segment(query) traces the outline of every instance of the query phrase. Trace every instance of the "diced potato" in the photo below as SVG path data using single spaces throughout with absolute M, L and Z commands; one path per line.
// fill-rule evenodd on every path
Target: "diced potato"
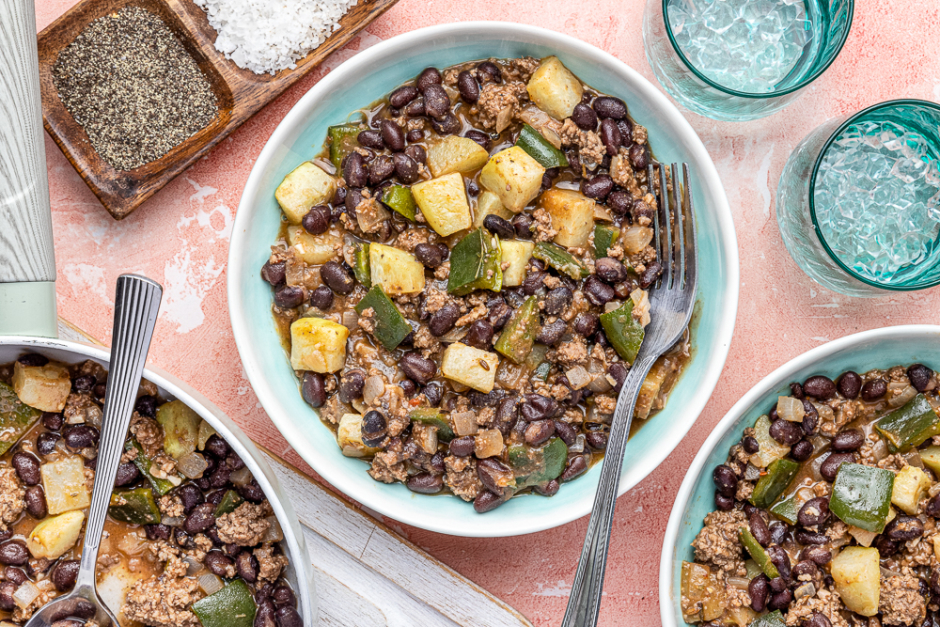
M 768 416 L 761 416 L 754 426 L 754 436 L 757 440 L 760 447 L 758 452 L 751 455 L 749 459 L 750 463 L 759 468 L 764 468 L 770 465 L 774 461 L 784 457 L 789 453 L 790 447 L 780 444 L 769 435 L 770 423 Z
M 556 188 L 552 188 L 543 193 L 540 199 L 540 203 L 550 214 L 552 221 L 552 227 L 559 232 L 554 238 L 554 242 L 564 247 L 585 247 L 594 228 L 594 215 L 595 201 L 574 190 Z
M 495 382 L 495 377 L 499 364 L 498 354 L 485 351 L 457 342 L 447 347 L 443 355 L 441 370 L 444 376 L 456 382 L 461 383 L 481 392 L 488 393 L 493 389 Z
M 926 467 L 930 469 L 936 475 L 940 478 L 940 446 L 931 446 L 924 449 L 919 452 L 921 458 Z
M 474 439 L 474 450 L 476 457 L 481 459 L 500 455 L 504 448 L 504 443 L 502 435 L 500 431 L 496 429 L 488 429 L 478 432 Z
M 164 432 L 164 450 L 172 457 L 178 460 L 195 451 L 199 434 L 199 428 L 202 421 L 201 417 L 181 401 L 177 400 L 162 404 L 157 410 L 156 419 L 163 428 Z
M 583 89 L 581 83 L 574 74 L 565 67 L 557 57 L 551 56 L 544 59 L 539 67 L 532 75 L 527 85 L 527 91 L 532 101 L 541 109 L 557 119 L 562 120 L 571 116 L 574 108 L 582 99 Z
M 372 285 L 380 285 L 387 295 L 412 294 L 423 292 L 425 286 L 424 266 L 412 254 L 396 248 L 376 243 L 372 243 L 369 247 L 369 256 Z
M 880 574 L 879 553 L 876 548 L 851 546 L 843 549 L 831 562 L 831 574 L 844 604 L 848 609 L 864 616 L 874 616 L 878 611 L 880 592 Z
M 503 206 L 497 195 L 485 189 L 478 198 L 476 208 L 474 212 L 473 227 L 478 228 L 482 226 L 487 215 L 493 214 L 508 220 L 513 217 L 513 213 Z
M 940 535 L 935 535 L 932 540 L 933 544 L 933 548 L 934 556 L 940 561 Z
M 341 418 L 337 428 L 337 441 L 344 455 L 350 457 L 363 457 L 374 454 L 381 449 L 369 447 L 363 443 L 361 429 L 363 416 L 358 414 L 345 414 Z
M 906 466 L 896 475 L 891 498 L 891 503 L 910 515 L 917 515 L 919 501 L 924 498 L 931 483 L 927 474 L 917 466 Z
M 748 627 L 757 618 L 758 614 L 748 606 L 728 608 L 725 613 L 722 621 L 738 627 Z
M 492 156 L 480 172 L 480 184 L 499 198 L 505 208 L 518 214 L 525 206 L 537 196 L 540 190 L 545 168 L 521 148 L 517 146 L 513 146 Z
M 504 240 L 499 243 L 502 251 L 502 262 L 510 264 L 503 269 L 503 287 L 516 287 L 521 285 L 526 275 L 526 266 L 534 251 L 534 243 L 530 241 L 516 240 Z
M 15 362 L 12 385 L 16 394 L 21 402 L 36 409 L 46 412 L 61 412 L 64 408 L 72 386 L 68 369 L 61 365 L 50 362 L 43 366 L 24 366 L 19 362 Z
M 474 140 L 456 135 L 449 135 L 442 140 L 430 145 L 427 151 L 427 161 L 428 167 L 433 177 L 438 177 L 455 172 L 463 174 L 468 174 L 477 170 L 485 164 L 489 157 L 488 152 Z
M 290 226 L 288 230 L 288 243 L 300 259 L 310 265 L 320 265 L 332 260 L 338 259 L 342 254 L 343 241 L 341 237 L 328 232 L 318 235 L 309 234 L 302 226 Z
M 469 229 L 471 225 L 470 207 L 467 201 L 463 178 L 458 172 L 449 174 L 413 185 L 411 189 L 415 201 L 430 226 L 441 236 L 446 236 L 460 231 Z
M 55 560 L 64 554 L 75 545 L 81 532 L 85 516 L 82 511 L 71 511 L 43 520 L 34 527 L 28 538 L 27 546 L 32 556 L 37 559 L 44 558 L 51 560 Z
M 275 198 L 291 224 L 299 224 L 306 213 L 314 206 L 328 202 L 332 197 L 335 191 L 336 185 L 335 179 L 326 173 L 318 166 L 311 162 L 304 162 L 287 175 L 275 191 Z
M 41 464 L 41 476 L 49 514 L 55 515 L 74 510 L 84 509 L 90 505 L 90 495 L 86 483 L 84 471 L 84 462 L 81 456 L 72 455 L 62 457 L 54 461 Z
M 298 319 L 291 324 L 291 364 L 294 370 L 307 370 L 320 373 L 328 373 L 340 370 L 345 363 L 346 341 L 350 331 L 344 326 L 327 319 L 308 317 Z
M 875 532 L 869 531 L 850 525 L 848 527 L 848 533 L 854 537 L 861 546 L 870 547 L 873 541 L 879 534 Z M 885 520 L 886 524 L 891 522 L 896 516 L 896 512 L 892 506 Z

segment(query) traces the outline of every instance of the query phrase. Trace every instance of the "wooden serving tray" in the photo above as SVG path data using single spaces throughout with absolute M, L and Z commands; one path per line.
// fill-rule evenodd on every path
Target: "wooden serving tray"
M 258 75 L 238 67 L 214 48 L 216 33 L 209 23 L 206 14 L 190 0 L 82 0 L 38 35 L 39 63 L 42 91 L 44 127 L 114 219 L 122 219 L 262 108 L 322 62 L 331 53 L 344 45 L 365 27 L 393 5 L 398 0 L 359 0 L 340 21 L 340 28 L 329 36 L 321 45 L 298 62 L 295 69 L 282 70 L 274 75 Z M 127 6 L 137 6 L 158 15 L 177 36 L 207 77 L 218 99 L 219 115 L 211 124 L 186 140 L 159 159 L 130 171 L 116 171 L 94 151 L 87 135 L 63 106 L 53 82 L 52 70 L 61 50 L 72 42 L 90 22 Z

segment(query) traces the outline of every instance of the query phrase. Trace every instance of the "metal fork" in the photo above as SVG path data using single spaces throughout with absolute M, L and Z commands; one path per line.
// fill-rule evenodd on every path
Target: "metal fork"
M 598 618 L 614 511 L 627 440 L 640 388 L 655 361 L 680 340 L 689 323 L 694 304 L 697 280 L 695 222 L 691 196 L 689 165 L 683 162 L 681 205 L 679 201 L 679 168 L 676 163 L 671 165 L 672 193 L 667 190 L 666 164 L 659 164 L 660 192 L 658 196 L 658 210 L 653 214 L 658 258 L 663 268 L 663 273 L 649 295 L 651 320 L 645 331 L 645 338 L 623 384 L 612 420 L 612 427 L 601 470 L 601 474 L 585 540 L 563 622 L 563 627 L 594 627 Z M 651 163 L 648 168 L 648 180 L 652 191 L 655 170 Z

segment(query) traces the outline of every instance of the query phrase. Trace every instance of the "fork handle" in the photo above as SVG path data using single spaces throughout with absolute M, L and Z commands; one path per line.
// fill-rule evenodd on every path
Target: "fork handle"
M 641 349 L 641 354 L 632 366 L 623 384 L 612 420 L 612 427 L 601 470 L 599 483 L 583 547 L 562 624 L 563 627 L 592 627 L 597 624 L 606 566 L 611 531 L 626 445 L 635 407 L 641 387 L 656 359 L 657 355 L 644 355 Z

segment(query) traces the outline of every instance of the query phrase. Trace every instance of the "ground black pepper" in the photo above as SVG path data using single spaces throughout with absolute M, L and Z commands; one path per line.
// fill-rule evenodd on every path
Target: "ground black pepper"
M 53 69 L 54 84 L 65 107 L 85 130 L 95 150 L 115 169 L 124 171 L 133 169 L 157 159 L 211 122 L 218 114 L 217 99 L 207 78 L 171 30 L 158 16 L 138 7 L 126 7 L 121 10 L 93 21 L 71 44 L 62 50 Z

